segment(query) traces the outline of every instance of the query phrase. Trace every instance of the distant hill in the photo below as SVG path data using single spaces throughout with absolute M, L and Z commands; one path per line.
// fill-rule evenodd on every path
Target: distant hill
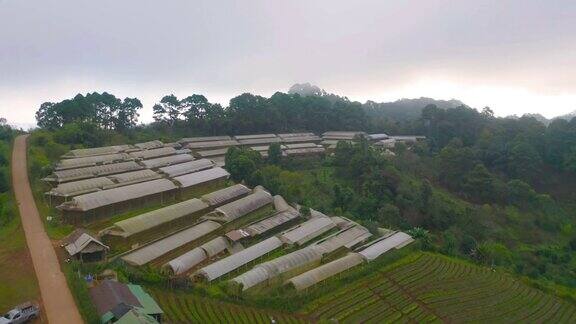
M 430 104 L 433 104 L 440 108 L 445 109 L 454 108 L 459 106 L 466 105 L 462 102 L 454 99 L 448 100 L 437 100 L 432 98 L 422 97 L 421 98 L 411 99 L 404 98 L 393 102 L 382 103 L 378 103 L 371 101 L 366 102 L 364 106 L 366 110 L 370 115 L 377 116 L 384 116 L 398 121 L 419 118 L 423 108 Z
M 576 110 L 567 114 L 558 116 L 552 119 L 564 119 L 569 121 L 573 118 L 576 117 Z

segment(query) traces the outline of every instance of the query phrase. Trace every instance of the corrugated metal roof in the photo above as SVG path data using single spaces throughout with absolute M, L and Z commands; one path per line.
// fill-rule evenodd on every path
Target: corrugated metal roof
M 180 176 L 174 178 L 174 180 L 178 182 L 182 188 L 187 188 L 193 186 L 199 185 L 207 182 L 230 177 L 229 176 L 229 173 L 225 170 L 219 167 L 216 167 L 211 169 L 206 170 L 192 173 Z
M 72 200 L 57 207 L 66 210 L 72 210 L 85 211 L 126 201 L 172 190 L 178 188 L 171 181 L 164 179 L 159 179 L 131 185 L 95 192 L 74 197 Z
M 92 166 L 100 164 L 105 164 L 128 160 L 132 158 L 128 154 L 122 153 L 117 153 L 115 154 L 109 154 L 105 155 L 84 157 L 80 158 L 64 159 L 59 162 L 56 166 L 55 170 L 60 170 Z
M 296 244 L 300 245 L 305 243 L 322 234 L 328 231 L 336 226 L 330 218 L 326 217 L 317 217 L 309 220 L 288 231 L 281 234 L 281 238 L 289 244 Z
M 65 246 L 66 251 L 68 252 L 71 257 L 82 251 L 87 252 L 93 252 L 99 250 L 104 250 L 109 248 L 101 242 L 90 235 L 86 233 L 82 233 L 77 239 L 70 243 Z M 97 249 L 92 248 L 90 251 L 84 251 L 91 243 L 98 247 Z
M 130 264 L 140 266 L 154 260 L 171 251 L 200 238 L 205 235 L 221 227 L 218 223 L 210 221 L 205 221 L 203 222 L 162 239 L 145 246 L 121 257 L 122 259 Z
M 146 168 L 152 169 L 171 165 L 175 164 L 182 163 L 194 160 L 192 156 L 188 154 L 179 154 L 158 158 L 140 161 Z
M 129 154 L 132 158 L 139 159 L 149 159 L 162 157 L 166 156 L 175 155 L 177 152 L 175 148 L 171 147 L 159 147 L 161 148 L 150 149 L 133 152 L 129 153 Z
M 211 160 L 205 159 L 200 159 L 193 161 L 187 162 L 165 167 L 160 168 L 159 171 L 169 176 L 170 177 L 174 177 L 203 170 L 211 168 L 215 165 Z
M 124 232 L 124 236 L 127 237 L 175 220 L 195 213 L 198 213 L 209 208 L 209 206 L 201 200 L 195 198 L 152 211 L 124 220 L 115 223 L 114 226 L 120 229 Z
M 203 277 L 208 281 L 212 281 L 228 273 L 233 271 L 246 264 L 256 259 L 281 247 L 283 243 L 276 237 L 272 237 L 249 247 L 239 252 L 218 261 L 199 270 L 196 274 Z
M 302 290 L 312 286 L 335 275 L 358 265 L 362 263 L 364 259 L 359 253 L 350 253 L 345 256 L 299 275 L 292 278 L 288 281 L 298 290 Z
M 117 174 L 108 176 L 108 178 L 119 184 L 126 183 L 131 183 L 157 179 L 161 178 L 161 175 L 152 170 L 145 169 L 137 171 L 130 172 Z
M 143 169 L 143 167 L 137 163 L 133 161 L 129 161 L 127 162 L 115 163 L 111 164 L 101 165 L 83 168 L 63 170 L 59 171 L 55 171 L 53 174 L 54 178 L 59 182 L 64 182 L 83 179 L 120 173 L 136 170 Z
M 56 187 L 51 189 L 47 194 L 55 196 L 73 196 L 87 193 L 95 191 L 100 190 L 105 187 L 115 183 L 106 177 L 99 177 L 97 178 L 87 179 L 83 180 L 64 183 L 60 184 Z
M 255 190 L 253 193 L 245 197 L 219 207 L 213 212 L 207 215 L 207 218 L 226 222 L 230 222 L 258 209 L 272 203 L 272 196 L 267 192 L 263 190 Z
M 157 148 L 164 147 L 164 143 L 158 140 L 154 140 L 152 141 L 144 142 L 135 144 L 134 146 L 144 150 L 147 150 Z
M 229 202 L 245 195 L 250 194 L 251 190 L 245 186 L 241 184 L 237 184 L 220 190 L 218 190 L 202 196 L 201 199 L 205 202 L 212 206 L 218 206 Z
M 384 239 L 378 241 L 359 252 L 358 253 L 365 257 L 368 261 L 372 261 L 381 255 L 394 248 L 402 247 L 408 243 L 413 241 L 411 236 L 403 232 L 398 232 Z

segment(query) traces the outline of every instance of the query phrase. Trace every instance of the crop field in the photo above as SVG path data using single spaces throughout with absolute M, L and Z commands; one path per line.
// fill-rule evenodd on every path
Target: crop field
M 305 316 L 293 315 L 289 314 L 236 305 L 212 300 L 188 294 L 182 294 L 153 290 L 152 294 L 155 299 L 164 312 L 164 321 L 168 323 L 244 323 L 248 324 L 269 323 L 274 319 L 278 323 L 308 323 L 311 321 Z
M 539 290 L 530 287 L 506 274 L 491 271 L 491 270 L 433 254 L 419 253 L 396 263 L 319 299 L 307 305 L 306 310 L 314 319 L 335 320 L 342 323 L 421 322 L 529 322 L 572 323 L 576 322 L 576 306 Z

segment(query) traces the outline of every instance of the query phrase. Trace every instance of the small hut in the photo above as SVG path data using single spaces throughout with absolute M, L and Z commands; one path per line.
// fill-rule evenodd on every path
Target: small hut
M 63 240 L 61 245 L 67 252 L 71 259 L 77 260 L 81 262 L 98 262 L 105 261 L 107 252 L 110 248 L 92 236 L 84 229 L 79 228 L 75 230 L 67 237 Z

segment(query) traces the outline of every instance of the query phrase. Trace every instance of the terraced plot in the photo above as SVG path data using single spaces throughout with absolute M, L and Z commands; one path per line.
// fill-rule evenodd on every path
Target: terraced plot
M 165 313 L 164 318 L 165 322 L 170 323 L 244 323 L 248 324 L 271 323 L 273 319 L 277 323 L 309 323 L 308 317 L 303 316 L 293 315 L 247 307 L 221 302 L 210 300 L 206 298 L 199 297 L 188 294 L 179 294 L 160 291 L 152 291 L 153 296 Z
M 487 269 L 437 255 L 422 253 L 414 256 L 412 262 L 399 262 L 320 299 L 308 305 L 307 309 L 313 318 L 333 320 L 344 323 L 419 322 L 527 322 L 572 323 L 576 322 L 576 306 L 528 286 L 506 274 L 495 273 Z

